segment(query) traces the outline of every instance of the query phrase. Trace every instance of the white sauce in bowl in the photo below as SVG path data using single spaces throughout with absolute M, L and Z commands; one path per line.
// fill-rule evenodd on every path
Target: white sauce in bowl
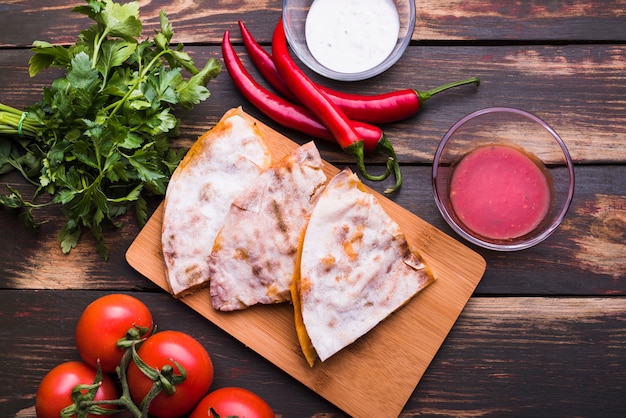
M 368 70 L 375 67 L 386 59 L 394 48 L 397 42 L 399 30 L 399 19 L 397 10 L 392 0 L 315 0 L 311 6 L 306 20 L 305 35 L 310 52 L 319 63 L 332 70 L 343 73 L 356 73 Z

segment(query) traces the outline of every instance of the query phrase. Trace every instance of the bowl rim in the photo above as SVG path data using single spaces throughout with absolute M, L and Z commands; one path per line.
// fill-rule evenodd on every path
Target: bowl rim
M 409 15 L 407 33 L 400 43 L 396 43 L 396 45 L 390 54 L 378 65 L 369 69 L 360 72 L 350 73 L 338 72 L 326 67 L 317 61 L 312 55 L 309 57 L 296 47 L 293 42 L 289 42 L 293 37 L 288 20 L 288 13 L 285 13 L 285 8 L 291 0 L 283 0 L 282 5 L 282 13 L 281 17 L 287 40 L 290 48 L 300 60 L 310 69 L 321 76 L 338 81 L 362 81 L 376 76 L 381 74 L 393 66 L 403 55 L 412 38 L 416 22 L 416 7 L 415 0 L 408 0 L 409 6 Z M 303 43 L 308 51 L 306 41 Z
M 434 199 L 439 211 L 450 227 L 463 238 L 474 244 L 487 249 L 499 251 L 517 251 L 532 247 L 547 239 L 558 227 L 562 222 L 572 203 L 575 186 L 574 164 L 567 146 L 560 136 L 547 122 L 530 112 L 518 108 L 502 106 L 495 106 L 481 109 L 466 115 L 454 124 L 445 134 L 439 144 L 435 153 L 432 164 L 431 180 Z M 442 202 L 438 186 L 438 163 L 444 148 L 452 135 L 464 124 L 477 117 L 491 113 L 504 113 L 519 115 L 537 123 L 549 132 L 562 151 L 569 176 L 569 182 L 566 199 L 563 205 L 554 220 L 539 234 L 529 239 L 515 243 L 494 243 L 476 237 L 470 234 L 455 221 Z

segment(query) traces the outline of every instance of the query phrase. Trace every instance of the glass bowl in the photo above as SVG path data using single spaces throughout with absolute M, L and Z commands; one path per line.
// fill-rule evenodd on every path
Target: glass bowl
M 320 75 L 331 79 L 343 81 L 356 81 L 373 77 L 390 68 L 401 57 L 410 41 L 414 29 L 416 13 L 414 0 L 378 0 L 368 3 L 363 3 L 358 0 L 345 1 L 327 0 L 283 0 L 282 17 L 286 37 L 292 51 L 305 65 Z M 398 26 L 397 37 L 392 24 L 381 24 L 386 8 L 378 9 L 374 6 L 380 2 L 390 5 L 393 14 L 393 5 L 397 14 L 397 22 Z M 354 35 L 350 42 L 357 42 L 343 49 L 340 45 Z M 372 4 L 368 9 L 363 4 Z M 355 20 L 349 17 L 354 12 Z M 313 13 L 309 14 L 314 2 Z M 325 3 L 331 9 L 324 9 Z M 310 17 L 308 25 L 306 17 Z M 365 20 L 370 26 L 364 25 Z M 357 14 L 364 13 L 365 17 Z M 367 14 L 372 15 L 368 20 Z
M 574 173 L 572 159 L 562 139 L 548 124 L 536 116 L 523 110 L 505 107 L 495 107 L 479 110 L 462 118 L 445 134 L 435 153 L 432 169 L 432 182 L 434 197 L 439 210 L 452 229 L 467 241 L 488 249 L 500 251 L 513 251 L 525 249 L 540 243 L 553 233 L 562 221 L 570 206 L 574 190 Z

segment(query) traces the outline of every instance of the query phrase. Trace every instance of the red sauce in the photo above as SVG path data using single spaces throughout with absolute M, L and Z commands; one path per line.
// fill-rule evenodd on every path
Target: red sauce
M 544 169 L 522 151 L 505 145 L 487 145 L 473 150 L 460 161 L 453 173 L 450 186 L 450 197 L 453 209 L 459 219 L 467 228 L 484 237 L 495 239 L 509 239 L 525 235 L 538 226 L 547 214 L 551 201 L 551 187 Z

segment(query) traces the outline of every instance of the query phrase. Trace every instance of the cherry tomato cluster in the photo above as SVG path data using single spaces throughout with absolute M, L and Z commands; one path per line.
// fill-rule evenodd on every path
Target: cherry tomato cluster
M 77 350 L 83 361 L 68 361 L 57 366 L 48 372 L 39 385 L 36 398 L 36 413 L 38 418 L 63 417 L 92 418 L 101 415 L 109 415 L 128 410 L 136 417 L 174 418 L 184 416 L 195 418 L 213 418 L 238 416 L 252 418 L 274 418 L 274 413 L 267 403 L 257 395 L 245 389 L 235 387 L 218 389 L 209 393 L 214 373 L 212 360 L 205 348 L 195 339 L 187 334 L 172 330 L 155 332 L 152 315 L 143 302 L 131 296 L 123 294 L 110 294 L 94 301 L 84 310 L 77 323 L 75 334 Z

